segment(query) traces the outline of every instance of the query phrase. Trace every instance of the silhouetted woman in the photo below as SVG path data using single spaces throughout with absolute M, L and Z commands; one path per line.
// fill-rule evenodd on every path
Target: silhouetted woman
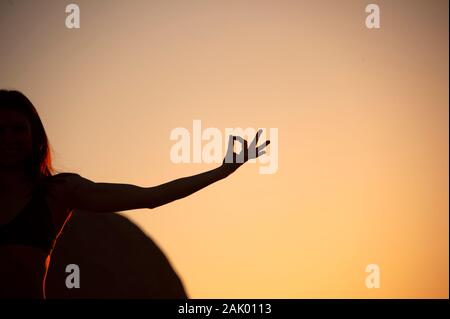
M 182 178 L 154 187 L 143 187 L 127 184 L 97 183 L 89 180 L 75 173 L 60 173 L 55 175 L 52 167 L 49 143 L 43 125 L 35 108 L 28 98 L 18 91 L 0 90 L 0 298 L 45 298 L 45 279 L 52 251 L 59 234 L 75 209 L 103 213 L 145 208 L 154 208 L 187 196 L 231 174 L 249 159 L 257 157 L 264 153 L 262 149 L 271 142 L 267 141 L 260 147 L 256 146 L 261 129 L 256 135 L 250 146 L 240 136 L 230 137 L 227 153 L 221 166 L 197 175 Z M 240 154 L 233 153 L 233 145 L 236 138 L 244 145 Z

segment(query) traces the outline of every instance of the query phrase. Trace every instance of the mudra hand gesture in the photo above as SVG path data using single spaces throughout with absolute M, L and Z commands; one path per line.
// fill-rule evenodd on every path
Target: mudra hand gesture
M 257 132 L 255 137 L 249 146 L 246 140 L 239 136 L 230 135 L 228 145 L 227 152 L 222 164 L 222 168 L 229 174 L 233 173 L 236 170 L 242 165 L 250 159 L 254 159 L 266 153 L 263 149 L 270 144 L 270 140 L 268 140 L 260 146 L 256 146 L 258 143 L 259 137 L 262 132 L 262 128 Z M 242 151 L 237 155 L 234 151 L 234 141 L 237 140 L 242 143 Z

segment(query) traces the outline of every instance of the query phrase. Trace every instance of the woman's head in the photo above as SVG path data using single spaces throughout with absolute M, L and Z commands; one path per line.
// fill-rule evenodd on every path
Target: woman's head
M 15 166 L 20 165 L 26 170 L 26 174 L 34 181 L 39 181 L 42 177 L 52 175 L 53 173 L 49 143 L 43 126 L 39 116 L 35 108 L 28 98 L 19 91 L 9 90 L 0 90 L 0 164 L 3 168 L 6 166 Z

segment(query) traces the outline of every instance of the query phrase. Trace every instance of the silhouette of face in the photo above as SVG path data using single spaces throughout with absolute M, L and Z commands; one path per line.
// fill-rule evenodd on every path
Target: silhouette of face
M 26 116 L 17 111 L 8 109 L 0 109 L 0 165 L 4 166 L 15 165 L 23 162 L 32 154 L 32 140 L 31 125 Z

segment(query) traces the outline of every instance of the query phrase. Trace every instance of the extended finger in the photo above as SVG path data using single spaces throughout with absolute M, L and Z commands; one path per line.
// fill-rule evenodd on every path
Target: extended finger
M 266 140 L 266 142 L 257 147 L 258 152 L 259 151 L 262 150 L 267 146 L 270 144 L 270 140 Z
M 260 134 L 262 133 L 262 129 L 259 129 L 256 134 L 254 139 L 253 140 L 250 145 L 250 148 L 255 147 L 255 146 L 258 142 Z

